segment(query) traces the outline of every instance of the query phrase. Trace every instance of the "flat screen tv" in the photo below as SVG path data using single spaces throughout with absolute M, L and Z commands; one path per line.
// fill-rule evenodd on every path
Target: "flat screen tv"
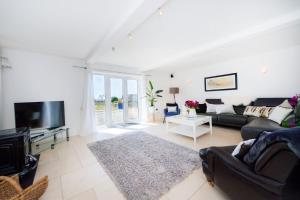
M 24 127 L 28 127 L 32 129 L 53 129 L 64 126 L 65 125 L 64 102 L 65 101 L 46 101 L 44 102 L 30 102 L 16 103 L 14 104 L 15 114 L 15 124 L 16 128 Z

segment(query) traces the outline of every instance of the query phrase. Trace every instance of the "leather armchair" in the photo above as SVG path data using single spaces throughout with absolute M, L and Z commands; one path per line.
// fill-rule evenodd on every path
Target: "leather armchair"
M 259 157 L 254 166 L 249 166 L 230 154 L 236 146 L 218 147 L 212 147 L 200 150 L 200 156 L 202 160 L 203 171 L 208 181 L 213 185 L 215 184 L 229 196 L 232 200 L 254 200 L 293 200 L 300 199 L 300 164 L 299 159 L 289 148 L 285 143 L 275 143 L 266 149 Z

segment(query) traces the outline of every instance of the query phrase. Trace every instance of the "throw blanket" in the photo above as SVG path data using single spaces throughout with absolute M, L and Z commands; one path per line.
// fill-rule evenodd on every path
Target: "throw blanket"
M 267 147 L 277 142 L 286 142 L 291 151 L 295 153 L 298 158 L 300 158 L 300 126 L 295 128 L 282 129 L 269 133 L 270 132 L 265 132 L 259 136 L 259 138 L 255 141 L 253 145 L 250 149 L 248 153 L 244 156 L 244 162 L 245 162 L 250 165 L 254 164 L 255 162 Z

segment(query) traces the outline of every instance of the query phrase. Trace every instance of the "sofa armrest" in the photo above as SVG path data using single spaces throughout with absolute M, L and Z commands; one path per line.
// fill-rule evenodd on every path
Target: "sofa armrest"
M 168 109 L 166 107 L 164 110 L 164 111 L 165 116 L 168 112 Z
M 217 147 L 210 147 L 207 151 L 207 159 L 209 170 L 213 173 L 214 173 L 216 169 L 216 165 L 223 165 L 229 170 L 235 174 L 237 174 L 240 179 L 244 179 L 245 181 L 253 183 L 268 191 L 278 194 L 282 193 L 281 189 L 279 188 L 283 188 L 283 184 L 268 178 L 255 174 L 250 167 L 249 167 L 238 159 L 233 156 L 229 152 L 224 150 L 223 148 Z

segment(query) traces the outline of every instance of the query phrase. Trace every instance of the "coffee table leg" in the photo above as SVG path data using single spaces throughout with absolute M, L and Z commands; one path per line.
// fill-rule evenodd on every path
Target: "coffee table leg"
M 196 126 L 194 124 L 193 129 L 193 135 L 194 137 L 193 136 L 194 140 L 194 146 L 196 146 Z
M 166 123 L 167 132 L 169 132 L 169 122 L 167 120 Z

